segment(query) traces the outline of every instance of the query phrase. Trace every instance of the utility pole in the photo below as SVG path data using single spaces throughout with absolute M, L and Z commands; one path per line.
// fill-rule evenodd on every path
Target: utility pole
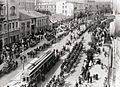
M 8 44 L 10 44 L 10 40 L 9 29 L 9 13 L 8 8 L 9 10 L 8 4 L 8 0 L 6 0 L 6 4 L 7 10 L 6 8 L 7 12 L 6 19 L 7 24 L 8 36 Z

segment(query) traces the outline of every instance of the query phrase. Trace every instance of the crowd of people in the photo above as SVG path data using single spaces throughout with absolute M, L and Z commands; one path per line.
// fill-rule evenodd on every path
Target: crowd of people
M 93 84 L 90 84 L 94 82 L 92 81 L 99 80 L 99 75 L 97 74 L 91 75 L 90 70 L 92 69 L 90 68 L 96 65 L 100 65 L 102 70 L 104 66 L 107 66 L 105 65 L 100 61 L 102 60 L 98 58 L 96 61 L 94 58 L 94 54 L 98 54 L 100 55 L 103 50 L 104 53 L 106 57 L 106 51 L 105 53 L 104 48 L 102 49 L 100 49 L 101 46 L 106 43 L 106 38 L 107 40 L 107 42 L 111 42 L 111 36 L 109 35 L 109 31 L 106 29 L 110 27 L 106 27 L 110 24 L 111 20 L 109 20 L 109 19 L 105 21 L 95 28 L 93 31 L 93 29 L 89 31 L 92 33 L 92 40 L 91 44 L 88 45 L 90 45 L 90 49 L 86 50 L 86 52 L 85 52 L 87 56 L 86 60 L 85 58 L 84 60 L 84 64 L 83 64 L 81 72 L 83 72 L 79 75 L 78 80 L 79 81 L 75 83 L 75 87 L 84 87 L 84 83 L 87 82 L 87 84 L 85 84 L 85 87 L 89 87 Z M 100 27 L 102 24 L 103 29 Z M 109 23 L 105 23 L 106 21 Z M 104 23 L 104 27 L 103 24 L 103 23 Z M 104 86 L 106 87 L 106 85 Z
M 24 61 L 24 57 L 26 61 L 26 56 L 22 54 L 22 52 L 31 47 L 36 46 L 36 44 L 40 42 L 40 41 L 44 39 L 43 36 L 39 35 L 30 35 L 29 37 L 21 39 L 21 41 L 12 43 L 8 45 L 6 45 L 4 46 L 1 54 L 0 53 L 0 57 L 1 61 L 0 59 L 0 64 L 4 64 L 2 69 L 0 70 L 2 74 L 3 73 L 8 73 L 13 70 L 17 68 L 18 66 L 18 61 L 15 59 L 19 59 L 18 58 L 22 61 Z

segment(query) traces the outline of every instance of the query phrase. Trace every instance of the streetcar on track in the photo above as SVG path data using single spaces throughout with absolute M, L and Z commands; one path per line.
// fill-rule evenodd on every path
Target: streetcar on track
M 55 64 L 59 59 L 58 53 L 57 53 L 55 49 L 54 50 L 50 50 L 46 52 L 41 56 L 38 58 L 34 58 L 30 63 L 25 66 L 24 70 L 23 70 L 14 77 L 5 87 L 36 87 L 37 83 L 44 80 L 43 78 L 45 78 L 45 74 L 48 74 L 46 73 L 50 71 L 50 70 Z

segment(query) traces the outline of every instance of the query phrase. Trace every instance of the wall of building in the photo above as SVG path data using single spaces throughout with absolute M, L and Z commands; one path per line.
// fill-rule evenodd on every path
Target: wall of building
M 19 9 L 24 9 L 30 11 L 36 10 L 35 9 L 35 1 L 37 0 L 18 0 L 19 5 Z
M 49 20 L 48 16 L 43 16 L 45 17 L 40 17 L 36 19 L 36 28 L 38 31 L 43 30 L 49 29 Z
M 7 23 L 5 20 L 4 23 L 2 25 L 3 30 L 2 33 L 2 37 L 4 41 L 3 40 L 4 44 L 3 42 L 4 46 L 6 44 L 8 44 L 8 31 L 9 33 L 9 37 L 10 41 L 9 39 L 10 43 L 15 42 L 19 40 L 20 31 L 19 28 L 20 30 L 19 25 L 19 19 L 14 19 L 16 20 L 9 20 L 9 27 L 7 27 Z
M 59 1 L 61 2 L 57 2 L 56 5 L 56 14 L 62 14 L 68 16 L 72 16 L 73 14 L 74 7 L 73 3 L 66 3 L 66 1 Z
M 20 35 L 19 30 L 19 11 L 18 4 L 17 0 L 4 0 L 5 5 L 4 6 L 4 12 L 3 12 L 5 15 L 5 19 L 2 24 L 2 41 L 3 45 L 9 44 L 9 41 L 11 43 L 16 41 L 19 40 L 19 33 Z
M 20 23 L 20 39 L 29 35 L 30 35 L 31 29 L 31 19 L 26 19 L 28 20 L 21 20 Z
M 42 2 L 37 5 L 39 5 L 38 8 L 40 10 L 50 11 L 52 14 L 56 13 L 56 3 L 54 2 Z

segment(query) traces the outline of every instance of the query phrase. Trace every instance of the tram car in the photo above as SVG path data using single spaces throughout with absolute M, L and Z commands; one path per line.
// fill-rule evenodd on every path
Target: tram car
M 43 81 L 45 78 L 45 74 L 50 71 L 50 70 L 55 64 L 59 59 L 58 54 L 55 49 L 54 50 L 50 50 L 48 51 L 38 58 L 34 58 L 29 64 L 25 66 L 24 70 L 22 71 L 9 82 L 5 87 L 38 87 L 36 86 L 38 82 Z

